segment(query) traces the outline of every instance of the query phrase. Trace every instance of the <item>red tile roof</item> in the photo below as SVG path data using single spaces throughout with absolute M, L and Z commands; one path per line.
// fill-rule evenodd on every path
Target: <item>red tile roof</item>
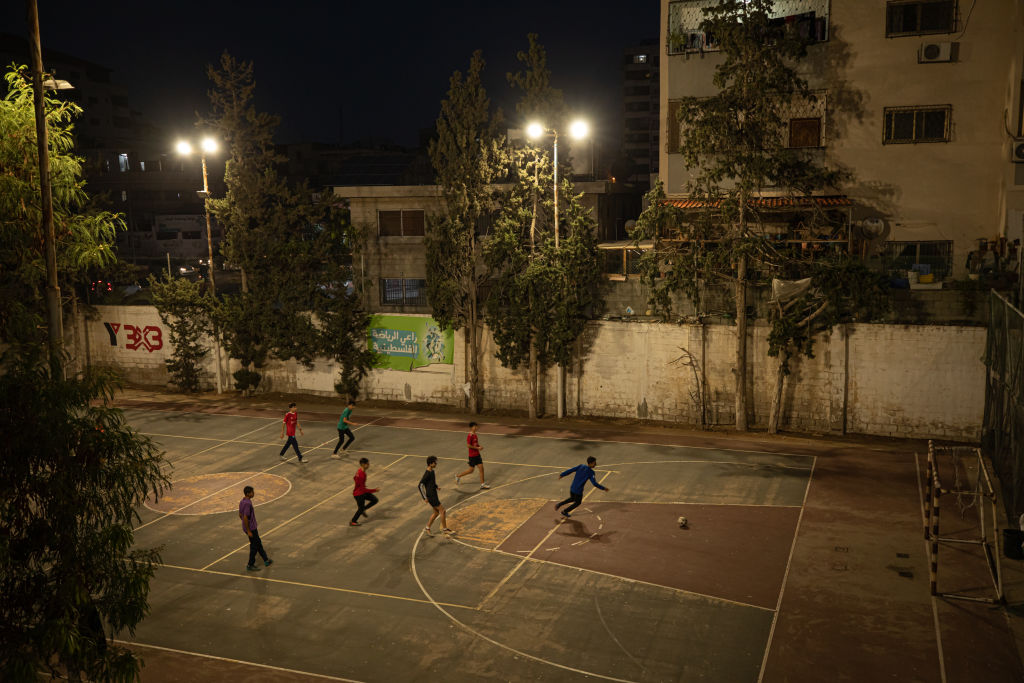
M 748 204 L 757 208 L 770 209 L 782 209 L 794 207 L 807 207 L 815 205 L 821 208 L 841 207 L 852 206 L 853 202 L 847 196 L 838 195 L 834 196 L 788 197 L 754 197 L 749 200 Z M 663 203 L 668 206 L 684 209 L 702 208 L 708 205 L 705 201 L 696 199 L 666 199 Z

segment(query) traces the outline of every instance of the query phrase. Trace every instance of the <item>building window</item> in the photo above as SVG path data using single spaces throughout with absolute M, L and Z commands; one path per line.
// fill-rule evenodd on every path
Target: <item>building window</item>
M 816 117 L 814 118 L 790 119 L 789 144 L 789 148 L 798 148 L 821 147 L 821 119 Z
M 408 306 L 427 306 L 426 283 L 425 279 L 384 278 L 380 280 L 381 305 Z
M 126 172 L 130 170 L 128 155 L 127 153 L 122 153 L 118 155 L 119 168 L 121 172 Z
M 883 144 L 897 144 L 931 142 L 949 142 L 950 136 L 951 104 L 925 107 L 898 107 L 884 108 L 884 119 Z
M 612 279 L 621 279 L 626 278 L 630 275 L 639 275 L 644 250 L 632 248 L 601 248 L 604 258 L 602 272 Z
M 950 275 L 952 270 L 953 241 L 890 241 L 885 244 L 883 260 L 887 269 L 891 271 L 927 270 L 934 275 L 936 280 L 940 280 Z M 920 268 L 921 265 L 927 266 L 927 269 Z
M 122 202 L 126 202 L 127 200 L 127 191 L 122 189 L 121 194 L 121 198 Z
M 957 5 L 955 0 L 898 0 L 887 3 L 886 26 L 886 37 L 940 33 L 950 33 L 955 30 Z
M 379 236 L 424 236 L 424 210 L 401 210 L 399 211 L 378 211 Z
M 648 63 L 648 54 L 637 54 L 633 56 L 633 64 L 644 64 Z

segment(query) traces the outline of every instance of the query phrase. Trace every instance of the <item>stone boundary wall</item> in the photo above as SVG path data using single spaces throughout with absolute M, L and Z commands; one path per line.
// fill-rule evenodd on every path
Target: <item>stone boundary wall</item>
M 937 438 L 973 442 L 979 439 L 984 401 L 985 328 L 941 325 L 854 324 L 840 327 L 816 340 L 814 357 L 795 360 L 783 392 L 782 429 L 819 433 L 851 433 L 912 438 Z M 701 424 L 700 391 L 705 391 L 705 421 L 713 426 L 733 424 L 735 327 L 724 325 L 681 325 L 645 322 L 592 321 L 582 337 L 583 359 L 566 370 L 567 414 L 647 419 L 694 425 Z M 129 382 L 152 385 L 168 383 L 165 361 L 171 352 L 167 333 L 153 306 L 99 306 L 97 318 L 78 320 L 79 357 L 89 364 L 119 368 Z M 362 397 L 366 399 L 459 406 L 465 403 L 465 335 L 456 332 L 454 365 L 434 365 L 410 371 L 375 370 L 364 380 Z M 484 409 L 526 410 L 528 393 L 525 368 L 504 369 L 495 357 L 493 340 L 485 329 L 482 340 Z M 293 361 L 273 362 L 263 369 L 263 390 L 333 396 L 337 372 L 333 363 L 322 359 L 308 369 Z M 767 356 L 767 327 L 754 325 L 748 333 L 748 402 L 755 427 L 767 424 L 776 360 Z M 549 369 L 541 378 L 540 401 L 544 414 L 555 414 L 555 370 Z M 212 352 L 205 365 L 212 388 L 214 365 Z M 224 371 L 225 383 L 230 386 L 230 372 Z

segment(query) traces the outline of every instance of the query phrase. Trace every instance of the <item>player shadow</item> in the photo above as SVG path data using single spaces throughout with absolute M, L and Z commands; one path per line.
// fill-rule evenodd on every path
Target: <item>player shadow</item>
M 571 517 L 564 520 L 560 526 L 561 530 L 568 529 L 568 532 L 563 535 L 588 540 L 592 542 L 605 543 L 616 533 L 614 530 L 605 532 L 597 533 L 589 530 L 585 522 Z

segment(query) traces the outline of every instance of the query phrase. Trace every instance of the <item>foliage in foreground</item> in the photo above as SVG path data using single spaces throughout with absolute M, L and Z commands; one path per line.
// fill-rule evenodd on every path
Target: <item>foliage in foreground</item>
M 121 411 L 108 405 L 115 386 L 110 378 L 99 374 L 67 380 L 54 377 L 39 363 L 27 361 L 6 366 L 0 378 L 0 432 L 5 435 L 0 452 L 0 680 L 35 680 L 37 673 L 54 667 L 95 680 L 128 681 L 136 679 L 142 662 L 128 649 L 114 645 L 110 639 L 123 630 L 131 634 L 148 611 L 149 582 L 160 559 L 156 549 L 134 549 L 132 525 L 138 520 L 136 510 L 148 496 L 159 497 L 169 482 L 160 469 L 161 453 L 153 442 L 130 429 Z

